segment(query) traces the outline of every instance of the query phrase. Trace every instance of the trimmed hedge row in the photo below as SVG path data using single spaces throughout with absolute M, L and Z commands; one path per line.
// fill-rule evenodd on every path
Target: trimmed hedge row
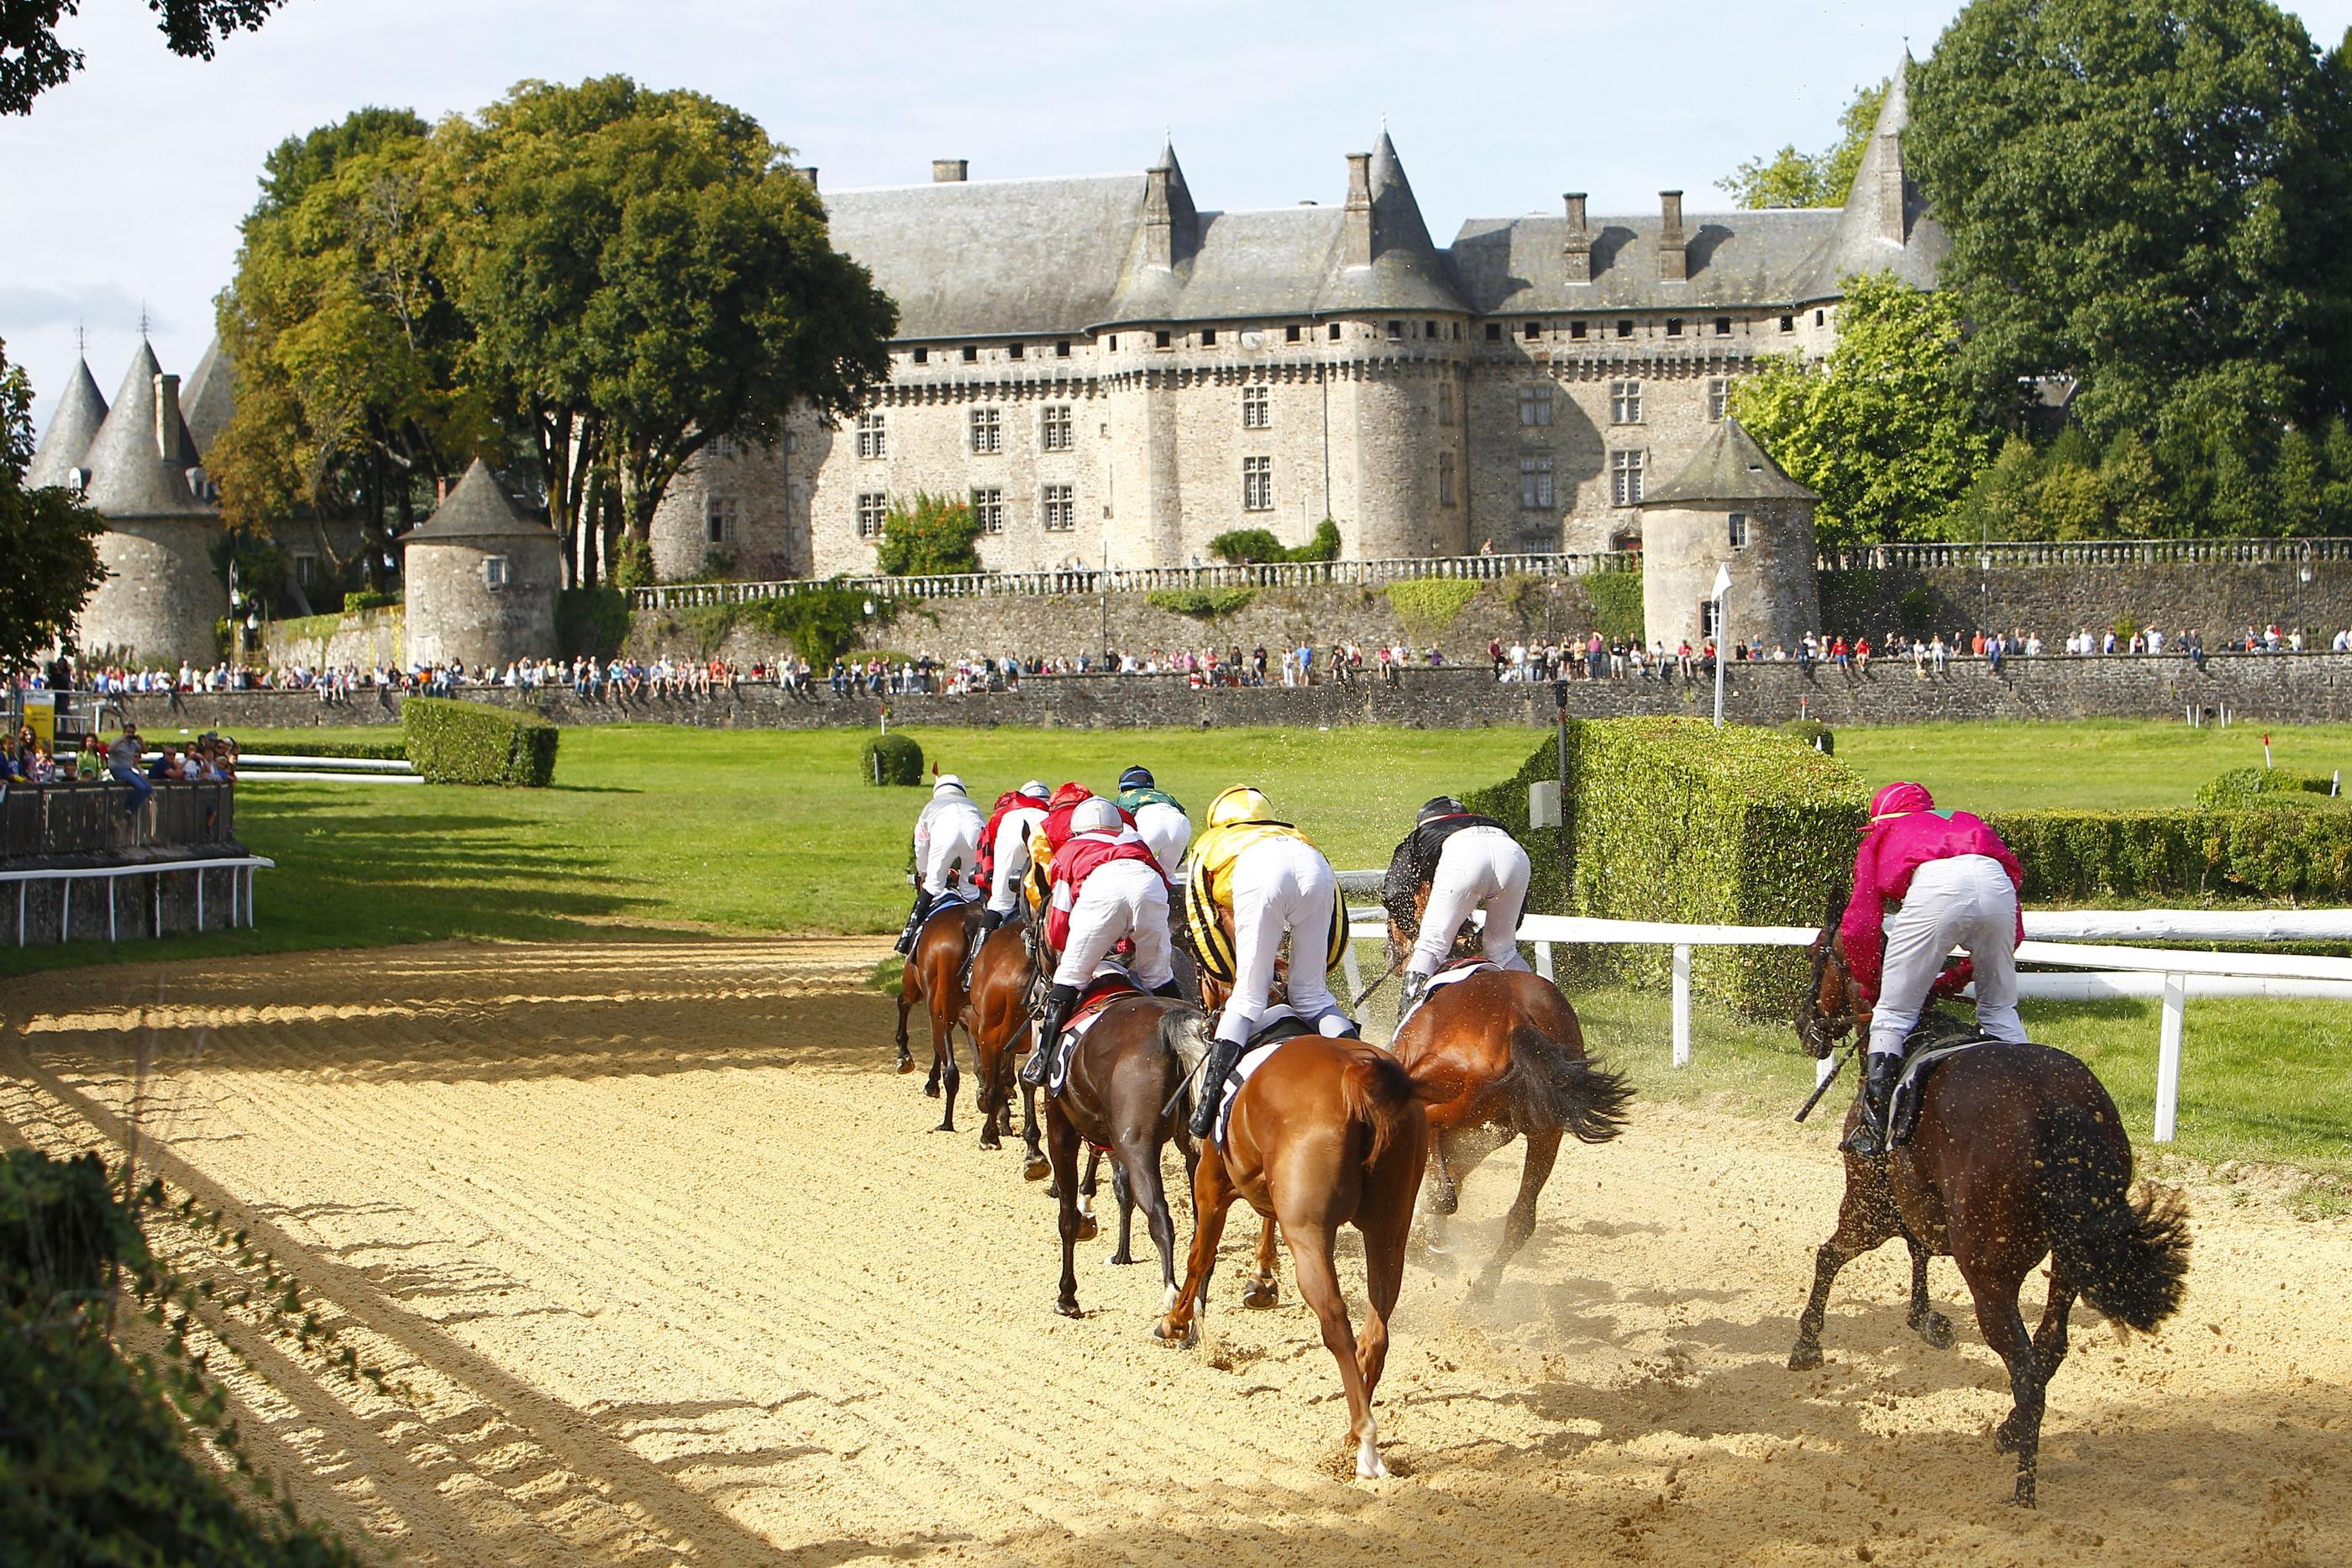
M 862 781 L 876 786 L 909 786 L 922 783 L 924 758 L 919 743 L 904 734 L 878 734 L 866 739 L 860 750 L 860 773 Z
M 410 696 L 402 704 L 404 754 L 418 774 L 428 782 L 531 787 L 545 787 L 551 779 L 561 735 L 556 726 L 538 716 L 457 700 Z
M 405 738 L 397 735 L 355 738 L 289 738 L 273 742 L 268 748 L 270 754 L 277 755 L 329 758 L 403 759 L 407 756 Z
M 2296 809 L 2336 802 L 2334 780 L 2328 775 L 2289 769 L 2247 767 L 2223 772 L 2200 788 L 2196 803 L 2207 809 L 2287 808 Z
M 2340 903 L 2352 895 L 2352 811 L 2257 810 L 2188 810 L 2112 813 L 2036 811 L 2000 813 L 1989 819 L 2017 853 L 2025 871 L 2024 896 L 2028 902 L 2086 902 L 2105 898 L 2190 900 L 2249 896 L 2278 901 Z
M 1465 803 L 1521 831 L 1536 863 L 1529 909 L 1622 918 L 1744 925 L 1818 924 L 1830 897 L 1845 886 L 1867 805 L 1864 785 L 1849 768 L 1791 736 L 1751 727 L 1716 729 L 1704 719 L 1642 718 L 1571 721 L 1569 727 L 1567 830 L 1573 883 L 1563 888 L 1559 838 L 1551 831 L 1528 831 L 1528 785 L 1559 775 L 1556 741 L 1547 741 L 1512 779 L 1468 797 Z M 1807 974 L 1802 954 L 1790 949 L 1699 948 L 1694 955 L 1694 988 L 1748 1012 L 1778 1014 L 1792 1007 Z M 1663 981 L 1670 973 L 1670 949 L 1630 946 L 1596 947 L 1578 956 L 1580 966 L 1641 981 Z

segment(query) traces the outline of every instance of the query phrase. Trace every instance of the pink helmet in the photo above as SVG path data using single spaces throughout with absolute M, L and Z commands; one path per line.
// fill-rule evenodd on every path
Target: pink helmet
M 1872 798 L 1869 810 L 1870 821 L 1874 823 L 1892 818 L 1933 810 L 1934 802 L 1930 792 L 1923 786 L 1915 782 L 1896 781 L 1882 787 Z

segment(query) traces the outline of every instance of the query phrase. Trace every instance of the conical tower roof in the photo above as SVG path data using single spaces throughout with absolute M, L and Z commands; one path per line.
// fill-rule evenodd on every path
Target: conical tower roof
M 1837 226 L 1812 264 L 1800 299 L 1830 298 L 1840 296 L 1846 277 L 1887 270 L 1916 288 L 1935 287 L 1937 265 L 1948 248 L 1948 236 L 1927 214 L 1926 200 L 1906 169 L 1901 139 L 1908 125 L 1907 78 L 1913 61 L 1906 47 L 1893 75 L 1850 190 L 1845 193 Z
M 234 365 L 215 337 L 210 343 L 182 390 L 183 413 L 201 456 L 208 456 L 234 412 Z
M 215 515 L 190 490 L 185 470 L 197 465 L 196 447 L 183 418 L 179 418 L 173 451 L 167 455 L 157 434 L 158 362 L 150 345 L 143 340 L 83 464 L 93 474 L 85 497 L 91 508 L 110 518 Z
M 1790 478 L 1735 418 L 1726 417 L 1673 480 L 1646 491 L 1641 505 L 1646 507 L 1715 502 L 1737 503 L 1773 500 L 1819 500 L 1817 494 Z
M 554 538 L 553 529 L 545 522 L 524 515 L 514 504 L 488 464 L 478 457 L 427 519 L 402 537 L 403 543 L 509 538 Z
M 1384 124 L 1371 154 L 1369 169 L 1369 186 L 1374 212 L 1374 252 L 1400 247 L 1423 252 L 1433 251 L 1433 243 L 1394 145 Z
M 108 407 L 97 387 L 85 359 L 79 361 L 35 453 L 25 480 L 27 488 L 69 486 L 72 471 L 80 467 L 106 418 Z

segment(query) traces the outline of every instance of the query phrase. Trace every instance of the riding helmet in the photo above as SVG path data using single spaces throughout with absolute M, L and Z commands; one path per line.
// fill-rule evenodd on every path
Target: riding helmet
M 1122 821 L 1115 803 L 1097 796 L 1078 805 L 1071 817 L 1071 830 L 1079 832 L 1118 828 Z
M 1022 784 L 1014 793 L 1029 798 L 1045 801 L 1049 796 L 1048 787 L 1040 780 L 1034 779 Z
M 1870 821 L 1874 823 L 1896 817 L 1933 810 L 1935 805 L 1932 796 L 1925 786 L 1910 781 L 1896 781 L 1883 787 L 1874 795 L 1869 807 Z
M 964 792 L 964 784 L 959 776 L 952 774 L 946 774 L 939 777 L 935 782 L 934 790 L 935 795 L 952 792 L 961 794 Z
M 1150 769 L 1139 765 L 1128 768 L 1119 777 L 1118 785 L 1120 789 L 1156 788 L 1156 780 Z
M 1426 801 L 1416 815 L 1416 826 L 1440 817 L 1465 814 L 1466 809 L 1458 799 L 1449 796 L 1442 795 Z
M 1234 786 L 1217 796 L 1209 808 L 1205 819 L 1209 827 L 1221 827 L 1236 823 L 1274 820 L 1272 802 L 1261 791 L 1250 786 Z

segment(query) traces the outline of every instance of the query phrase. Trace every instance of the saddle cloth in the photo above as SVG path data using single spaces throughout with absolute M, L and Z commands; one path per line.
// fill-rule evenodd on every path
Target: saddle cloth
M 1396 1022 L 1395 1032 L 1401 1033 L 1409 1020 L 1444 986 L 1460 981 L 1480 972 L 1498 968 L 1497 965 L 1485 958 L 1456 959 L 1433 975 L 1419 997 L 1401 1014 Z
M 1948 1058 L 1985 1044 L 2001 1043 L 1990 1036 L 1976 1035 L 1956 1040 L 1948 1039 L 1933 1043 L 1921 1042 L 1913 1046 L 1906 1057 L 1904 1070 L 1890 1103 L 1885 1146 L 1890 1151 L 1907 1143 L 1916 1127 L 1920 1100 L 1927 1075 L 1934 1068 Z
M 1047 1085 L 1048 1095 L 1058 1095 L 1066 1084 L 1069 1067 L 1084 1038 L 1111 1001 L 1123 996 L 1144 994 L 1125 971 L 1107 966 L 1085 987 L 1063 1031 L 1061 1048 L 1055 1056 Z
M 1314 1032 L 1287 1004 L 1275 1004 L 1260 1018 L 1250 1046 L 1239 1060 L 1223 1090 L 1214 1129 L 1214 1138 L 1220 1149 L 1225 1145 L 1232 1110 L 1241 1088 L 1250 1076 L 1287 1041 Z

